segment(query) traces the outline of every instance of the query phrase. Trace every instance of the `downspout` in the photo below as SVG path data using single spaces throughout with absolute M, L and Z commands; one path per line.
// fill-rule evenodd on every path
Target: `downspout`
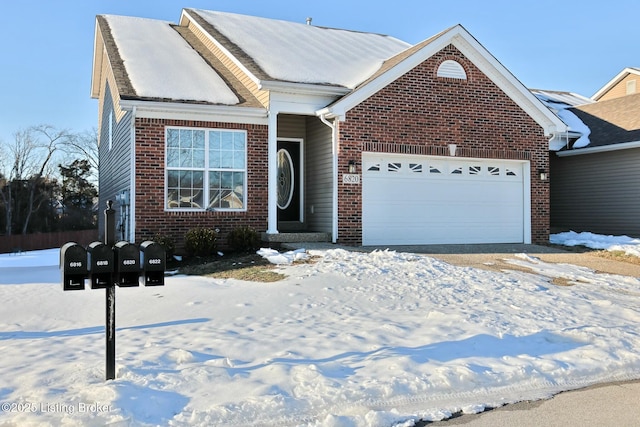
M 323 123 L 331 129 L 332 133 L 332 243 L 336 243 L 338 235 L 338 158 L 337 135 L 337 128 L 335 124 L 330 122 L 325 118 L 326 114 L 320 114 L 319 117 L 322 123 Z
M 135 242 L 135 235 L 136 227 L 135 229 L 136 195 L 135 187 L 136 183 L 136 138 L 135 136 L 137 107 L 133 105 L 132 111 L 131 124 L 130 128 L 131 150 L 132 149 L 130 163 L 131 161 L 130 196 L 129 214 L 130 224 L 130 230 L 129 237 L 131 242 Z

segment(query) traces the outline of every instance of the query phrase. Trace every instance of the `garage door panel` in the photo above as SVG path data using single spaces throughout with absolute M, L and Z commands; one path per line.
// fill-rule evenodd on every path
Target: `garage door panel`
M 523 163 L 480 159 L 469 160 L 434 158 L 426 156 L 392 156 L 388 158 L 367 158 L 365 153 L 363 160 L 363 243 L 367 245 L 388 244 L 471 243 L 515 243 L 524 241 L 524 198 Z M 436 169 L 438 173 L 424 173 Z M 377 167 L 373 170 L 367 169 L 372 165 Z

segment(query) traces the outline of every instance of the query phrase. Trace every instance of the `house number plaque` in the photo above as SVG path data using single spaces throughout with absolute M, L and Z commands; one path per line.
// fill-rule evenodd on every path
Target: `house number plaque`
M 343 174 L 343 177 L 342 182 L 345 184 L 359 184 L 360 182 L 360 175 L 356 174 Z

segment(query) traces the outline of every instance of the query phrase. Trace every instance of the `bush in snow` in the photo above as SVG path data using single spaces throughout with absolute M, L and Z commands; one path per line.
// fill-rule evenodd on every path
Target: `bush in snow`
M 174 255 L 175 249 L 175 242 L 172 237 L 158 233 L 153 237 L 153 241 L 157 243 L 162 246 L 165 251 L 167 260 L 172 260 Z
M 250 227 L 248 226 L 239 226 L 232 230 L 227 237 L 227 243 L 231 250 L 239 252 L 252 252 L 260 248 L 261 240 L 259 233 Z
M 202 227 L 196 227 L 186 232 L 185 239 L 185 250 L 188 255 L 197 256 L 208 256 L 214 253 L 216 246 L 217 232 L 213 229 Z

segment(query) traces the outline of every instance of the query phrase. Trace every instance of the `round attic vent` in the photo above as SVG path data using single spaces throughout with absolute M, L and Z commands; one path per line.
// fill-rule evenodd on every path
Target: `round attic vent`
M 466 80 L 467 76 L 465 71 L 461 64 L 453 60 L 446 60 L 439 65 L 437 72 L 438 77 L 459 79 Z

